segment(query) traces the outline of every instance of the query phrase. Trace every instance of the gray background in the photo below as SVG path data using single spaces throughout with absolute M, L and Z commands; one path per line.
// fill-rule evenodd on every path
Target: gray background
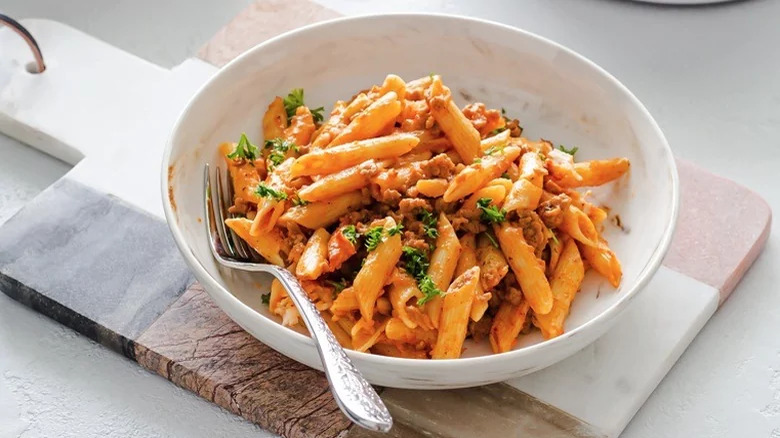
M 512 24 L 553 39 L 584 54 L 614 74 L 644 102 L 664 130 L 676 154 L 752 188 L 764 196 L 776 212 L 780 209 L 780 1 L 753 0 L 706 7 L 663 7 L 616 0 L 456 1 L 318 0 L 343 14 L 398 11 L 435 11 L 476 16 Z M 21 306 L 0 294 L 0 437 L 207 436 L 258 437 L 267 434 Z M 699 437 L 739 436 L 780 438 L 780 290 L 780 240 L 773 234 L 764 253 L 722 309 L 711 320 L 622 435 L 630 438 L 670 436 Z M 0 11 L 17 18 L 42 17 L 65 22 L 153 62 L 169 67 L 190 56 L 215 32 L 250 2 L 246 0 L 195 1 L 191 0 L 2 0 Z M 0 223 L 67 170 L 67 166 L 0 135 Z

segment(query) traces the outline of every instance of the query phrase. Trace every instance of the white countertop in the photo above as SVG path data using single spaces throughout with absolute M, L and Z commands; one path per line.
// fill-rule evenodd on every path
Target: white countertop
M 587 56 L 615 75 L 645 103 L 665 132 L 676 154 L 756 190 L 779 212 L 780 207 L 780 0 L 752 0 L 709 7 L 679 8 L 654 6 L 615 0 L 451 1 L 317 0 L 344 14 L 417 10 L 463 14 L 504 22 L 551 38 Z M 0 437 L 209 436 L 256 437 L 270 436 L 256 427 L 175 386 L 0 294 Z M 780 438 L 780 286 L 780 238 L 772 234 L 764 252 L 723 307 L 714 316 L 624 432 L 623 437 L 708 437 L 735 436 Z M 249 2 L 244 0 L 216 1 L 207 8 L 188 0 L 102 2 L 98 0 L 4 0 L 1 11 L 17 18 L 42 17 L 62 21 L 163 66 L 173 66 L 189 55 Z M 67 170 L 67 166 L 0 135 L 0 223 Z

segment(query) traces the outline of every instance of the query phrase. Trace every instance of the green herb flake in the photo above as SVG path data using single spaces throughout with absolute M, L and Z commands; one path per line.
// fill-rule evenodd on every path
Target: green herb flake
M 511 181 L 511 178 L 509 174 L 507 173 L 509 172 L 505 172 L 500 176 L 505 179 L 510 179 Z
M 303 200 L 298 196 L 297 196 L 292 199 L 293 206 L 304 206 L 309 204 L 311 202 Z
M 310 110 L 312 114 L 314 122 L 317 123 L 321 123 L 324 119 L 324 114 L 323 116 L 324 108 L 323 106 Z
M 499 248 L 499 244 L 496 239 L 496 238 L 493 234 L 493 233 L 488 231 L 484 234 L 486 235 L 488 239 L 495 248 Z
M 502 132 L 503 132 L 508 129 L 505 127 L 499 127 L 489 132 L 488 137 L 491 137 L 501 133 Z
M 398 224 L 398 225 L 392 227 L 387 230 L 387 233 L 388 237 L 393 236 L 397 234 L 400 234 L 403 229 L 404 228 L 402 224 Z
M 277 137 L 277 138 L 266 140 L 264 146 L 265 149 L 270 149 L 271 151 L 267 157 L 270 169 L 279 165 L 286 159 L 286 154 L 291 150 L 296 153 L 300 152 L 298 148 L 293 142 Z
M 269 294 L 265 294 L 261 295 L 261 303 L 265 305 L 269 305 L 270 301 L 270 292 Z
M 418 307 L 423 305 L 434 298 L 434 297 L 442 295 L 444 293 L 439 289 L 438 289 L 432 279 L 429 275 L 424 275 L 418 282 L 418 287 L 424 296 L 417 301 Z
M 356 229 L 355 225 L 348 225 L 341 229 L 342 235 L 350 242 L 354 245 L 356 245 L 358 240 L 359 234 Z
M 304 90 L 301 88 L 296 88 L 291 90 L 289 94 L 283 99 L 283 103 L 288 117 L 289 118 L 295 115 L 296 111 L 299 106 L 304 106 Z
M 430 263 L 427 255 L 423 250 L 408 246 L 404 246 L 402 250 L 403 266 L 408 274 L 419 280 L 421 278 L 426 275 Z
M 254 192 L 259 196 L 264 197 L 268 197 L 272 198 L 277 201 L 286 200 L 288 197 L 286 193 L 279 191 L 275 190 L 263 183 L 260 183 Z
M 569 155 L 573 156 L 576 154 L 579 149 L 579 148 L 575 146 L 570 149 L 567 149 L 564 145 L 560 145 L 559 144 L 558 149 L 565 153 L 569 154 Z
M 481 164 L 482 160 L 481 158 L 477 157 L 478 158 L 474 158 L 473 163 L 474 164 Z
M 477 206 L 481 211 L 481 215 L 480 217 L 483 222 L 497 224 L 506 221 L 506 210 L 500 209 L 495 205 L 491 205 L 492 199 L 490 198 L 480 198 L 477 202 Z
M 503 152 L 504 146 L 493 146 L 484 151 L 484 155 L 492 155 L 495 153 L 499 152 Z
M 383 226 L 377 226 L 368 230 L 365 234 L 365 245 L 368 251 L 373 251 L 382 241 L 384 230 Z
M 435 216 L 428 210 L 422 209 L 418 215 L 418 220 L 422 221 L 423 227 L 423 232 L 425 236 L 431 239 L 437 239 L 438 235 L 439 235 L 437 227 L 437 220 Z
M 548 231 L 550 231 L 551 238 L 556 245 L 557 245 L 560 243 L 555 233 L 548 229 Z
M 336 294 L 340 293 L 347 287 L 346 282 L 343 278 L 342 280 L 338 281 L 331 280 L 327 280 L 326 283 L 334 288 Z
M 256 160 L 259 155 L 259 151 L 258 147 L 251 143 L 248 139 L 245 133 L 242 133 L 239 141 L 234 151 L 226 155 L 231 159 L 245 159 L 251 161 Z

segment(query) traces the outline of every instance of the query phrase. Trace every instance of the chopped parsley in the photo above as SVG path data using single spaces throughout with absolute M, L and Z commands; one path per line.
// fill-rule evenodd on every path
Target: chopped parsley
M 387 230 L 387 233 L 388 237 L 393 236 L 400 233 L 403 229 L 404 228 L 402 224 L 398 224 L 398 225 L 392 227 Z
M 512 180 L 511 179 L 511 178 L 509 174 L 507 173 L 509 172 L 505 172 L 500 176 L 503 178 Z
M 482 159 L 478 157 L 473 159 L 473 164 L 480 164 L 482 161 Z
M 429 211 L 423 208 L 418 215 L 418 219 L 422 222 L 423 226 L 423 232 L 425 236 L 431 239 L 435 239 L 438 237 L 437 220 L 435 216 Z
M 484 155 L 491 155 L 497 152 L 502 152 L 504 148 L 503 146 L 493 146 L 484 151 Z
M 551 238 L 556 245 L 560 243 L 555 233 L 552 231 L 548 229 L 548 231 L 550 231 Z
M 429 266 L 429 261 L 427 255 L 422 250 L 408 246 L 404 246 L 402 249 L 402 257 L 404 261 L 403 266 L 407 273 L 417 279 L 421 278 L 426 275 L 427 270 Z
M 499 248 L 499 244 L 496 239 L 492 232 L 488 231 L 489 232 L 485 232 L 485 236 L 486 235 L 488 239 L 495 248 Z
M 269 294 L 265 294 L 261 295 L 261 303 L 265 305 L 269 305 L 270 301 L 270 292 Z
M 298 107 L 305 106 L 304 99 L 304 90 L 301 88 L 294 88 L 283 100 L 283 102 L 288 119 L 294 116 Z M 310 109 L 314 121 L 318 123 L 323 121 L 324 117 L 323 113 L 324 109 L 322 106 L 314 109 Z
M 289 94 L 283 99 L 283 103 L 286 111 L 287 117 L 289 118 L 295 115 L 296 111 L 299 106 L 304 106 L 304 90 L 301 88 L 296 88 L 291 90 Z
M 430 263 L 426 253 L 419 249 L 407 246 L 402 247 L 402 255 L 404 262 L 403 266 L 407 273 L 414 277 L 417 281 L 419 290 L 423 293 L 423 297 L 418 299 L 417 303 L 420 307 L 436 296 L 441 295 L 442 291 L 438 289 L 432 279 L 427 273 Z
M 259 183 L 255 191 L 256 194 L 262 197 L 268 197 L 272 198 L 277 201 L 286 200 L 288 197 L 286 193 L 279 191 L 275 190 L 268 186 L 263 183 Z
M 491 137 L 496 135 L 508 129 L 504 126 L 505 127 L 500 127 L 493 130 L 489 132 L 488 137 Z
M 418 281 L 418 286 L 419 290 L 424 294 L 423 298 L 417 300 L 418 307 L 423 305 L 435 297 L 444 294 L 440 289 L 439 290 L 429 275 L 425 275 L 420 279 Z
M 570 154 L 568 155 L 574 156 L 577 152 L 579 148 L 575 146 L 570 149 L 567 149 L 564 145 L 560 145 L 559 144 L 558 149 L 565 153 Z
M 310 110 L 312 114 L 314 122 L 319 123 L 323 121 L 324 119 L 323 110 L 324 112 L 324 108 L 323 106 Z
M 477 206 L 481 211 L 480 217 L 483 222 L 490 223 L 500 223 L 506 221 L 506 210 L 500 209 L 496 205 L 491 205 L 492 199 L 490 198 L 480 198 L 477 202 Z
M 334 288 L 336 294 L 341 293 L 346 287 L 346 281 L 343 279 L 339 281 L 329 280 L 325 282 Z
M 304 206 L 309 204 L 311 202 L 303 200 L 298 196 L 297 196 L 292 199 L 293 206 Z
M 350 242 L 356 246 L 359 235 L 354 225 L 348 225 L 343 228 L 341 232 L 344 237 Z
M 251 161 L 249 162 L 256 160 L 259 154 L 259 150 L 258 147 L 251 143 L 248 139 L 246 134 L 242 133 L 239 141 L 234 151 L 226 155 L 231 159 L 245 159 Z
M 278 137 L 273 139 L 265 141 L 264 148 L 271 150 L 267 158 L 269 164 L 269 168 L 272 168 L 281 164 L 285 160 L 287 152 L 291 150 L 297 153 L 299 152 L 297 145 L 290 141 Z
M 382 241 L 384 230 L 383 226 L 377 226 L 368 230 L 365 234 L 365 245 L 368 251 L 373 251 Z

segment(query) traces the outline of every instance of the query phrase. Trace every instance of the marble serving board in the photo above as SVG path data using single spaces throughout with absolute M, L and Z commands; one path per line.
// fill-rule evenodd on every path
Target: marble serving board
M 0 29 L 0 47 L 9 48 L 9 56 L 0 58 L 0 131 L 75 165 L 73 169 L 0 227 L 0 289 L 8 295 L 112 349 L 169 380 L 284 437 L 360 437 L 372 434 L 351 426 L 332 400 L 324 375 L 279 354 L 248 335 L 218 309 L 191 276 L 173 244 L 162 217 L 159 186 L 159 158 L 172 123 L 189 96 L 222 65 L 247 48 L 280 32 L 338 15 L 306 0 L 255 2 L 215 36 L 198 55 L 171 70 L 153 65 L 61 24 L 43 20 L 22 20 L 42 47 L 49 68 L 41 75 L 28 74 L 23 67 L 31 56 L 14 34 Z M 610 332 L 578 354 L 544 370 L 510 382 L 471 389 L 429 392 L 379 388 L 396 421 L 392 437 L 520 436 L 571 437 L 617 436 L 743 275 L 762 248 L 769 231 L 770 208 L 754 192 L 679 160 L 682 206 L 677 233 L 663 267 Z

